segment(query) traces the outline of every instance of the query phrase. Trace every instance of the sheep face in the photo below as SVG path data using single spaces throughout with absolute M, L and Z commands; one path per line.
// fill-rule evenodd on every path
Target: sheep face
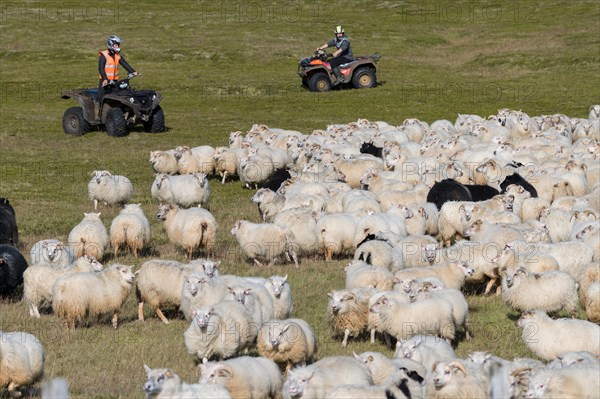
M 125 284 L 132 284 L 135 278 L 135 276 L 133 272 L 132 271 L 132 267 L 130 266 L 118 266 L 117 269 L 119 271 L 121 279 Z
M 215 314 L 212 307 L 203 307 L 192 312 L 193 319 L 199 329 L 203 330 L 206 329 L 209 325 L 210 318 Z
M 216 363 L 217 364 L 205 363 L 200 366 L 201 368 L 201 374 L 200 383 L 215 384 L 219 384 L 225 386 L 230 381 L 233 376 L 233 371 L 228 365 Z
M 585 239 L 593 234 L 594 230 L 597 230 L 596 226 L 592 225 L 588 225 L 575 235 L 576 240 L 585 240 Z
M 463 374 L 463 377 L 467 375 L 465 367 L 461 363 L 457 362 L 453 362 L 447 363 L 443 362 L 439 363 L 433 365 L 433 371 L 432 375 L 434 384 L 436 389 L 440 389 L 447 385 L 453 378 L 456 378 L 455 375 Z
M 233 227 L 230 232 L 232 234 L 230 235 L 236 236 L 240 229 L 242 224 L 242 221 L 238 220 L 239 221 L 236 221 Z
M 168 216 L 170 213 L 175 211 L 176 210 L 175 206 L 174 206 L 170 204 L 166 204 L 168 205 L 163 205 L 159 207 L 159 210 L 156 216 L 158 220 L 163 220 L 163 221 L 167 220 Z
M 473 352 L 468 355 L 468 360 L 473 363 L 473 364 L 482 366 L 488 362 L 491 358 L 491 354 L 487 352 L 479 351 L 475 351 L 477 352 Z
M 204 272 L 208 277 L 212 278 L 219 275 L 219 266 L 221 262 L 220 261 L 203 260 L 202 265 Z
M 166 386 L 177 386 L 180 384 L 180 380 L 178 376 L 170 369 L 152 369 L 146 365 L 144 365 L 145 371 L 146 369 L 147 379 L 144 385 L 144 392 L 148 395 L 157 395 L 161 393 Z
M 328 293 L 329 300 L 328 304 L 328 308 L 330 313 L 336 315 L 347 311 L 349 301 L 350 302 L 355 302 L 355 296 L 353 293 L 346 291 L 332 291 Z
M 88 263 L 91 267 L 91 269 L 95 272 L 99 272 L 103 270 L 103 266 L 94 256 L 84 255 L 84 261 Z
M 430 243 L 426 244 L 422 244 L 422 253 L 424 258 L 427 262 L 431 263 L 435 261 L 440 247 L 439 243 L 436 244 Z
M 208 284 L 208 279 L 206 276 L 202 276 L 198 274 L 191 274 L 186 280 L 184 284 L 184 289 L 187 289 L 192 296 L 196 296 L 202 285 L 203 284 Z
M 300 326 L 294 323 L 286 323 L 277 322 L 273 323 L 269 323 L 268 337 L 264 338 L 269 340 L 265 343 L 268 349 L 277 351 L 284 352 L 297 341 L 298 338 L 302 336 L 303 332 Z
M 288 394 L 293 398 L 298 398 L 302 396 L 304 392 L 306 385 L 314 375 L 314 370 L 301 369 L 296 371 L 290 370 L 288 372 L 288 383 L 289 381 L 288 390 Z
M 235 288 L 228 287 L 230 294 L 231 299 L 237 301 L 243 305 L 245 305 L 247 296 L 251 295 L 251 289 L 249 288 L 246 289 L 242 287 L 233 287 Z
M 97 170 L 93 172 L 92 173 L 92 180 L 95 180 L 97 184 L 100 184 L 102 180 L 103 176 L 104 177 L 112 176 L 111 172 L 110 172 L 106 170 Z
M 517 327 L 521 328 L 525 328 L 528 324 L 533 323 L 535 323 L 536 318 L 537 319 L 541 319 L 545 318 L 545 312 L 538 310 L 534 311 L 528 311 L 523 313 L 516 323 Z
M 509 268 L 506 270 L 506 274 L 505 278 L 506 280 L 506 284 L 508 288 L 511 288 L 519 283 L 521 276 L 526 277 L 528 274 L 527 270 L 522 267 L 518 267 L 520 268 Z
M 272 276 L 268 279 L 268 283 L 271 284 L 272 290 L 276 298 L 280 298 L 281 295 L 287 282 L 287 275 L 283 277 L 279 276 Z
M 63 243 L 55 241 L 47 242 L 49 241 L 45 241 L 41 244 L 46 258 L 49 262 L 53 262 L 56 259 L 62 255 Z

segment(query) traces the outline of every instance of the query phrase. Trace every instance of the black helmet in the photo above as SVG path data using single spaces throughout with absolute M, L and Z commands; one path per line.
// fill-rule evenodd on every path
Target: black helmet
M 107 42 L 107 46 L 109 50 L 112 50 L 119 54 L 120 50 L 120 46 L 121 40 L 120 36 L 112 35 L 108 37 Z

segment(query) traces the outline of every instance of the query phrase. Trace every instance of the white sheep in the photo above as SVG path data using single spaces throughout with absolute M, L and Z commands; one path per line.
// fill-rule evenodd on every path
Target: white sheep
M 451 201 L 443 204 L 439 212 L 438 227 L 443 245 L 449 246 L 452 240 L 456 234 L 462 235 L 465 229 L 474 221 L 481 217 L 485 211 L 483 207 L 473 202 L 455 201 Z
M 112 313 L 112 325 L 116 330 L 118 323 L 118 314 L 126 299 L 131 289 L 134 278 L 131 266 L 114 264 L 98 273 L 75 273 L 59 278 L 54 285 L 52 291 L 52 306 L 54 311 L 71 332 L 74 332 L 76 320 L 80 320 L 87 315 L 92 317 L 108 313 Z
M 286 319 L 292 314 L 293 308 L 293 303 L 291 290 L 287 275 L 283 276 L 273 275 L 268 278 L 263 284 L 271 296 L 274 308 L 274 319 Z
M 556 369 L 547 368 L 538 371 L 531 376 L 529 383 L 529 388 L 526 393 L 527 398 L 593 398 L 597 397 L 600 390 L 600 367 L 597 365 L 572 365 L 567 367 Z
M 85 255 L 92 256 L 99 260 L 103 258 L 104 254 L 109 242 L 109 238 L 107 230 L 100 218 L 101 213 L 84 213 L 84 217 L 82 221 L 71 230 L 68 236 L 68 242 L 72 249 L 75 259 Z
M 352 357 L 342 356 L 331 356 L 323 359 L 309 366 L 305 366 L 294 368 L 288 371 L 288 375 L 283 387 L 282 391 L 284 399 L 317 398 L 325 398 L 336 388 L 342 385 L 354 384 L 367 385 L 372 385 L 372 378 L 369 371 L 366 366 L 359 361 Z
M 600 342 L 598 338 L 600 335 L 600 326 L 588 321 L 571 319 L 561 319 L 553 320 L 543 311 L 539 310 L 524 312 L 517 322 L 517 326 L 522 328 L 522 338 L 526 346 L 539 357 L 545 360 L 551 360 L 567 352 L 580 351 L 586 351 L 590 352 L 596 356 L 600 356 Z
M 273 223 L 289 228 L 294 235 L 299 252 L 304 255 L 310 255 L 318 252 L 319 248 L 318 237 L 316 229 L 316 223 L 319 217 L 319 213 L 308 207 L 298 207 L 281 211 L 273 218 Z
M 402 302 L 410 303 L 410 298 L 407 293 L 396 291 L 377 291 L 369 298 L 368 305 L 369 309 L 383 296 Z M 367 321 L 367 328 L 370 333 L 370 340 L 371 344 L 375 343 L 375 338 L 377 331 L 382 332 L 383 331 L 381 319 L 377 313 L 368 312 Z M 391 341 L 389 335 L 384 332 L 383 337 L 387 346 L 391 346 Z
M 235 300 L 242 304 L 246 308 L 256 324 L 261 325 L 265 322 L 273 318 L 274 312 L 273 302 L 269 293 L 262 284 L 256 284 L 245 279 L 239 279 L 238 282 L 230 283 L 227 288 L 229 292 L 227 298 Z
M 230 283 L 225 277 L 209 277 L 205 272 L 194 272 L 188 274 L 183 283 L 179 296 L 180 302 L 179 308 L 187 320 L 193 320 L 193 311 L 201 307 L 215 305 L 230 295 L 227 285 Z
M 61 277 L 68 274 L 82 272 L 96 272 L 102 270 L 102 265 L 95 258 L 84 255 L 68 267 L 60 268 L 53 267 L 43 263 L 30 266 L 25 271 L 23 275 L 24 284 L 23 293 L 23 298 L 29 307 L 29 313 L 31 317 L 40 318 L 39 307 L 46 303 L 51 303 L 52 299 L 52 289 L 55 282 Z
M 427 398 L 438 399 L 436 398 L 452 399 L 487 398 L 487 379 L 479 372 L 474 368 L 469 367 L 459 360 L 452 360 L 435 364 L 432 371 L 428 376 L 425 390 Z
M 400 340 L 396 343 L 395 358 L 401 358 L 410 359 L 423 365 L 426 370 L 431 370 L 436 362 L 449 361 L 458 357 L 447 341 L 431 335 L 422 335 L 418 334 L 406 340 Z
M 440 251 L 441 247 L 434 237 L 426 235 L 409 235 L 399 242 L 403 258 L 403 263 L 405 267 L 410 268 L 430 266 L 440 263 Z
M 267 181 L 273 173 L 275 169 L 273 163 L 273 159 L 269 156 L 264 154 L 262 155 L 257 155 L 241 158 L 238 168 L 237 174 L 239 175 L 240 181 L 244 183 L 247 188 L 252 188 L 250 187 L 258 188 L 259 185 Z
M 285 366 L 286 371 L 298 364 L 306 364 L 311 362 L 316 356 L 318 349 L 316 336 L 313 330 L 307 322 L 301 319 L 275 319 L 264 323 L 258 333 L 257 344 L 258 353 L 262 356 L 271 359 L 276 363 Z
M 202 307 L 193 311 L 193 319 L 188 328 L 184 333 L 184 340 L 188 353 L 199 359 L 216 357 L 222 359 L 234 356 L 241 350 L 250 346 L 256 337 L 259 326 L 253 322 L 245 307 L 236 301 L 222 301 L 215 305 Z
M 206 173 L 194 173 L 177 176 L 172 176 L 165 174 L 157 174 L 151 188 L 152 197 L 159 201 L 159 203 L 168 203 L 177 205 L 183 208 L 189 208 L 197 205 L 205 208 L 210 196 L 210 186 Z
M 414 278 L 421 278 L 434 277 L 438 279 L 448 288 L 460 289 L 468 276 L 473 276 L 474 270 L 463 263 L 459 262 L 450 262 L 434 266 L 404 269 L 397 272 L 394 276 L 394 281 L 396 284 L 404 280 Z
M 206 253 L 212 254 L 216 245 L 217 223 L 213 215 L 207 210 L 200 208 L 181 209 L 174 205 L 167 204 L 161 206 L 156 216 L 159 220 L 163 220 L 168 237 L 170 241 L 183 247 L 186 251 L 189 259 L 191 259 L 194 251 L 199 248 L 205 249 Z
M 585 292 L 586 299 L 584 305 L 588 320 L 589 320 L 595 323 L 600 324 L 600 282 L 596 282 L 589 285 Z
M 358 288 L 351 290 L 337 290 L 331 291 L 327 294 L 329 298 L 328 305 L 328 319 L 335 335 L 343 334 L 342 346 L 346 348 L 349 336 L 357 337 L 366 330 L 368 323 L 368 312 L 369 314 L 368 304 L 370 297 L 375 293 L 375 289 L 363 288 Z
M 393 272 L 397 271 L 404 268 L 403 255 L 400 247 L 394 244 L 392 241 L 378 235 L 378 238 L 360 243 L 355 252 L 353 259 L 363 261 L 373 266 L 385 268 Z
M 238 149 L 223 147 L 216 147 L 214 156 L 215 162 L 215 172 L 221 176 L 221 183 L 224 184 L 228 176 L 237 176 L 238 166 L 239 168 L 240 157 L 245 157 L 248 152 L 244 149 Z
M 147 377 L 143 387 L 146 399 L 187 399 L 191 398 L 200 399 L 232 399 L 232 397 L 225 387 L 220 385 L 208 384 L 192 384 L 182 383 L 179 376 L 171 369 L 163 368 L 158 368 L 152 369 L 146 365 L 144 365 Z
M 270 223 L 258 224 L 243 220 L 237 220 L 231 231 L 231 235 L 235 236 L 243 252 L 258 265 L 262 265 L 258 258 L 269 259 L 270 265 L 274 264 L 278 256 L 285 254 L 288 261 L 293 260 L 297 268 L 298 262 L 295 246 L 295 238 L 292 232 L 286 227 Z
M 150 153 L 149 162 L 151 166 L 155 173 L 163 173 L 171 175 L 178 173 L 179 167 L 177 160 L 174 153 L 167 151 L 151 151 Z
M 200 364 L 200 383 L 207 384 L 213 384 L 223 386 L 231 394 L 232 398 L 249 398 L 280 399 L 283 380 L 278 368 L 276 364 L 270 359 L 259 357 L 242 356 L 237 358 L 218 362 L 211 362 L 205 361 Z
M 316 227 L 319 238 L 319 242 L 321 249 L 325 256 L 325 260 L 329 261 L 333 259 L 334 254 L 341 254 L 356 248 L 357 240 L 357 233 L 356 229 L 357 223 L 357 218 L 349 214 L 337 213 L 339 214 L 327 214 L 322 216 L 317 222 Z
M 118 175 L 112 175 L 108 170 L 97 170 L 92 173 L 92 178 L 88 184 L 88 195 L 90 199 L 94 204 L 94 210 L 96 210 L 99 202 L 104 202 L 105 205 L 119 204 L 123 205 L 129 202 L 133 195 L 133 187 L 131 182 L 127 177 Z
M 539 309 L 548 312 L 556 311 L 563 309 L 568 312 L 575 318 L 578 310 L 578 304 L 577 285 L 574 279 L 566 273 L 558 271 L 554 271 L 539 273 L 531 273 L 522 267 L 507 268 L 502 283 L 502 298 L 510 307 L 523 311 L 533 309 Z
M 185 146 L 180 146 L 175 149 L 175 156 L 178 162 L 180 175 L 198 173 L 213 174 L 215 167 L 214 152 L 214 148 L 207 146 L 201 146 L 192 148 Z
M 524 238 L 523 233 L 518 229 L 509 224 L 496 224 L 478 219 L 463 231 L 463 235 L 469 238 L 470 241 L 478 242 L 484 244 L 493 242 L 501 248 L 509 242 L 516 241 L 525 241 Z
M 118 216 L 112 221 L 109 231 L 111 245 L 113 249 L 115 258 L 117 256 L 119 247 L 124 247 L 130 249 L 136 259 L 140 251 L 142 251 L 150 242 L 151 237 L 150 224 L 143 211 L 140 204 L 127 204 L 120 212 Z
M 385 268 L 370 265 L 363 261 L 354 260 L 347 264 L 344 269 L 346 276 L 346 283 L 345 288 L 350 289 L 363 287 L 366 288 L 374 288 L 379 290 L 390 291 L 393 287 L 393 274 Z
M 42 263 L 48 264 L 59 267 L 69 266 L 75 259 L 70 247 L 64 244 L 62 241 L 54 239 L 45 239 L 37 242 L 33 245 L 30 251 L 30 265 Z
M 0 388 L 7 388 L 12 397 L 19 396 L 19 392 L 14 392 L 24 386 L 32 385 L 42 379 L 44 372 L 45 355 L 43 346 L 36 336 L 23 332 L 4 332 L 0 331 Z

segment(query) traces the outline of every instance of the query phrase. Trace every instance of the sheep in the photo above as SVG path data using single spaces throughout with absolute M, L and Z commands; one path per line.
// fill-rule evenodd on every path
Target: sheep
M 587 298 L 586 294 L 589 286 L 596 282 L 600 282 L 600 263 L 592 263 L 583 267 L 579 277 L 577 280 L 579 285 L 579 291 L 580 303 L 584 304 L 587 302 Z
M 4 332 L 0 331 L 0 388 L 7 388 L 9 393 L 12 397 L 16 397 L 20 396 L 20 392 L 16 392 L 20 387 L 31 385 L 41 380 L 44 373 L 44 367 L 45 357 L 44 348 L 36 336 L 23 332 Z
M 112 221 L 109 231 L 111 245 L 113 249 L 116 258 L 120 245 L 130 249 L 136 259 L 139 253 L 150 243 L 151 235 L 150 226 L 149 222 L 141 208 L 141 204 L 127 204 L 120 212 L 118 216 Z
M 586 298 L 584 305 L 588 320 L 595 323 L 600 324 L 600 282 L 596 282 L 589 285 L 585 292 Z
M 474 221 L 483 216 L 485 209 L 480 205 L 472 202 L 452 201 L 444 204 L 440 210 L 438 222 L 438 227 L 442 242 L 444 246 L 449 246 L 452 240 L 456 234 L 462 235 L 465 229 Z
M 582 351 L 588 351 L 596 356 L 600 356 L 600 342 L 598 338 L 600 335 L 600 326 L 588 321 L 572 319 L 563 319 L 552 320 L 543 310 L 525 311 L 517 321 L 517 326 L 522 329 L 521 337 L 528 348 L 540 358 L 549 361 L 567 352 Z
M 407 303 L 410 302 L 410 297 L 406 293 L 397 291 L 377 291 L 369 298 L 368 305 L 369 310 L 375 303 L 377 303 L 382 296 L 386 296 L 387 298 L 391 298 L 399 302 L 403 302 Z M 370 340 L 371 344 L 375 344 L 375 338 L 377 331 L 382 332 L 383 331 L 381 319 L 378 313 L 368 312 L 367 321 L 367 328 L 370 333 Z M 388 334 L 383 333 L 383 337 L 388 347 L 392 345 Z
M 28 303 L 30 317 L 40 318 L 39 307 L 46 302 L 51 303 L 52 299 L 52 289 L 55 282 L 61 277 L 68 274 L 82 272 L 96 272 L 101 271 L 103 266 L 95 258 L 84 255 L 69 267 L 57 268 L 43 263 L 34 265 L 26 269 L 23 275 L 24 282 L 23 297 L 24 301 Z
M 479 242 L 484 244 L 493 242 L 500 247 L 504 247 L 508 242 L 517 241 L 524 241 L 524 237 L 520 230 L 509 224 L 496 224 L 484 221 L 481 219 L 477 219 L 462 232 L 464 236 L 469 238 L 470 241 Z
M 244 254 L 253 260 L 258 265 L 262 265 L 258 258 L 265 258 L 269 260 L 269 266 L 273 265 L 279 255 L 284 254 L 288 260 L 293 259 L 295 266 L 298 267 L 298 263 L 297 254 L 295 248 L 295 238 L 291 230 L 285 227 L 270 223 L 258 224 L 243 220 L 237 220 L 231 230 L 231 235 L 235 236 Z
M 208 384 L 190 384 L 182 383 L 179 376 L 171 369 L 163 368 L 158 368 L 152 369 L 148 366 L 144 365 L 147 377 L 143 387 L 146 399 L 182 399 L 186 398 L 207 399 L 232 399 L 232 397 L 225 387 L 220 385 Z
M 372 379 L 369 371 L 366 366 L 354 358 L 343 356 L 331 356 L 323 359 L 309 366 L 296 367 L 288 371 L 288 376 L 283 386 L 282 392 L 285 399 L 316 398 L 325 398 L 336 388 L 342 385 L 354 384 L 367 385 L 372 385 Z
M 229 284 L 227 288 L 229 292 L 228 299 L 232 299 L 237 301 L 244 305 L 255 322 L 260 326 L 265 322 L 273 318 L 274 313 L 273 302 L 269 293 L 264 286 L 260 284 L 256 284 L 245 279 L 239 279 L 238 283 Z
M 23 281 L 23 275 L 29 264 L 19 250 L 11 245 L 4 244 L 0 244 L 0 296 L 10 295 Z
M 399 243 L 403 257 L 403 262 L 404 266 L 409 268 L 429 266 L 439 263 L 439 252 L 440 246 L 437 241 L 433 237 L 426 235 L 410 235 L 403 239 Z
M 123 205 L 129 202 L 133 195 L 133 187 L 131 182 L 127 177 L 118 175 L 112 175 L 108 170 L 95 170 L 92 174 L 92 178 L 88 184 L 88 195 L 90 200 L 93 201 L 95 211 L 97 208 L 99 202 L 104 202 L 105 205 L 111 205 L 116 204 Z
M 556 311 L 563 309 L 568 312 L 575 318 L 578 310 L 578 304 L 577 285 L 574 279 L 566 273 L 558 271 L 553 271 L 541 273 L 529 273 L 524 267 L 514 267 L 506 269 L 505 275 L 502 281 L 502 298 L 508 305 L 515 309 L 523 311 L 531 309 L 539 309 L 548 312 Z
M 32 247 L 29 254 L 30 264 L 36 264 L 43 263 L 52 265 L 58 267 L 64 267 L 72 264 L 75 259 L 70 247 L 65 245 L 62 241 L 54 239 L 47 239 L 45 240 L 41 240 L 35 243 Z
M 600 367 L 597 365 L 572 365 L 572 366 L 556 369 L 547 368 L 539 371 L 531 376 L 527 393 L 527 398 L 593 398 L 597 397 L 600 390 Z
M 166 174 L 171 175 L 177 174 L 179 170 L 179 166 L 176 158 L 174 154 L 168 151 L 151 151 L 150 154 L 149 162 L 151 166 L 155 173 L 162 173 Z
M 213 384 L 222 386 L 227 389 L 233 399 L 242 399 L 246 398 L 253 399 L 281 399 L 282 395 L 281 392 L 283 380 L 276 364 L 270 359 L 259 357 L 242 356 L 237 358 L 218 362 L 212 362 L 204 361 L 200 365 L 200 383 L 205 384 Z
M 357 239 L 356 234 L 357 219 L 353 215 L 339 213 L 341 214 L 328 214 L 323 216 L 317 221 L 316 230 L 319 237 L 319 244 L 325 256 L 325 260 L 329 261 L 333 259 L 334 254 L 339 254 L 352 249 L 356 248 Z
M 286 319 L 292 314 L 293 306 L 292 295 L 290 286 L 287 280 L 288 276 L 284 276 L 272 275 L 265 281 L 264 285 L 271 297 L 273 302 L 274 312 L 274 319 Z
M 382 296 L 374 305 L 370 307 L 369 312 L 377 313 L 381 319 L 382 330 L 398 339 L 407 339 L 414 335 L 425 333 L 437 334 L 448 341 L 452 341 L 455 336 L 455 328 L 452 305 L 447 301 L 434 298 L 427 299 L 411 303 L 404 303 L 391 299 L 386 296 Z
M 118 314 L 126 299 L 131 289 L 134 277 L 130 266 L 114 264 L 98 273 L 74 273 L 59 278 L 54 285 L 52 291 L 52 306 L 54 311 L 71 333 L 75 331 L 75 321 L 80 320 L 87 315 L 91 317 L 112 312 L 112 326 L 116 329 L 118 325 Z
M 393 272 L 404 268 L 403 255 L 400 248 L 388 240 L 382 237 L 373 235 L 372 236 L 368 235 L 357 247 L 354 256 L 354 260 L 360 260 L 377 267 L 385 268 Z
M 275 170 L 268 180 L 262 184 L 261 188 L 266 188 L 270 189 L 275 192 L 279 190 L 283 183 L 292 178 L 289 170 L 284 168 L 280 168 Z
M 365 262 L 356 260 L 347 264 L 344 269 L 346 276 L 346 289 L 350 289 L 363 287 L 368 288 L 374 288 L 380 290 L 388 291 L 392 289 L 393 285 L 393 276 L 391 272 L 384 268 L 369 265 Z
M 508 186 L 512 184 L 518 185 L 530 193 L 530 198 L 537 198 L 538 196 L 537 192 L 534 186 L 532 185 L 519 174 L 516 171 L 512 174 L 507 176 L 500 184 L 501 193 L 503 194 L 506 193 Z
M 520 214 L 522 221 L 526 222 L 530 220 L 539 220 L 542 215 L 542 212 L 550 208 L 551 205 L 549 201 L 541 198 L 528 198 L 523 201 Z
M 0 244 L 8 244 L 18 246 L 19 244 L 18 232 L 18 228 L 14 209 L 7 198 L 0 198 Z
M 215 172 L 221 176 L 221 183 L 224 184 L 228 176 L 237 176 L 238 169 L 240 160 L 240 156 L 244 156 L 247 154 L 245 149 L 236 149 L 224 147 L 216 147 L 214 156 L 215 162 Z
M 396 343 L 395 358 L 399 358 L 410 359 L 423 365 L 426 370 L 431 370 L 436 362 L 449 361 L 457 358 L 456 354 L 448 342 L 435 336 L 429 335 L 422 335 L 418 334 L 406 340 L 400 340 Z
M 163 220 L 167 234 L 170 241 L 183 247 L 186 251 L 189 259 L 191 259 L 195 249 L 200 248 L 204 248 L 207 254 L 212 255 L 216 244 L 217 227 L 217 223 L 213 215 L 207 210 L 200 208 L 181 209 L 175 205 L 168 204 L 160 206 L 159 211 L 156 215 L 157 219 Z
M 166 203 L 178 205 L 182 208 L 189 208 L 195 206 L 206 207 L 210 196 L 210 186 L 206 173 L 194 173 L 178 176 L 172 176 L 165 174 L 157 174 L 151 188 L 151 195 L 161 204 Z
M 400 281 L 412 278 L 436 277 L 448 288 L 460 289 L 462 286 L 467 276 L 473 276 L 474 270 L 463 263 L 459 262 L 450 262 L 444 264 L 427 267 L 422 267 L 400 270 L 394 276 L 394 282 L 397 283 Z
M 487 380 L 481 373 L 467 366 L 458 359 L 434 364 L 432 371 L 428 376 L 425 390 L 427 398 L 463 399 L 472 398 L 483 398 L 487 397 Z
M 225 300 L 211 306 L 204 306 L 192 312 L 193 319 L 188 328 L 184 333 L 184 341 L 188 353 L 199 359 L 205 358 L 210 359 L 214 357 L 222 359 L 234 356 L 241 350 L 250 346 L 256 337 L 259 326 L 253 322 L 245 307 L 237 301 Z
M 247 188 L 251 188 L 253 186 L 256 188 L 268 180 L 275 170 L 272 158 L 264 153 L 260 155 L 249 156 L 241 159 L 238 168 L 237 174 L 239 175 L 240 181 L 244 183 Z
M 551 255 L 540 253 L 535 253 L 530 250 L 534 248 L 528 248 L 525 246 L 523 253 L 513 246 L 513 243 L 507 243 L 503 249 L 496 256 L 491 259 L 492 263 L 501 271 L 510 268 L 521 266 L 531 273 L 539 273 L 559 270 L 559 265 L 557 260 Z
M 264 323 L 258 333 L 257 342 L 258 353 L 262 356 L 267 358 L 284 367 L 286 371 L 298 364 L 306 364 L 312 362 L 316 356 L 318 349 L 316 336 L 313 330 L 307 322 L 301 319 L 275 319 Z
M 136 273 L 136 296 L 138 303 L 138 320 L 144 321 L 143 307 L 145 302 L 154 310 L 156 314 L 163 323 L 168 324 L 170 323 L 161 310 L 161 307 L 168 306 L 180 306 L 182 299 L 182 293 L 184 282 L 189 275 L 194 272 L 200 272 L 204 270 L 204 263 L 191 262 L 188 266 L 175 261 L 171 261 L 156 259 L 145 261 Z
M 328 317 L 329 323 L 335 335 L 343 334 L 342 347 L 346 347 L 350 336 L 356 337 L 362 333 L 367 328 L 368 308 L 368 304 L 369 298 L 374 294 L 374 289 L 366 288 L 358 288 L 351 290 L 338 290 L 331 291 L 327 294 L 329 298 L 328 305 Z
M 422 398 L 422 387 L 418 381 L 422 379 L 419 375 L 412 374 L 404 368 L 398 367 L 394 371 L 385 381 L 378 385 L 368 386 L 356 384 L 343 385 L 339 386 L 327 395 L 326 399 L 365 399 L 363 398 L 376 399 L 405 398 Z
M 75 258 L 79 258 L 85 255 L 92 256 L 99 260 L 103 258 L 106 249 L 109 243 L 109 237 L 106 228 L 100 219 L 101 213 L 84 213 L 84 217 L 81 222 L 72 229 L 68 236 L 68 242 L 72 249 Z
M 231 283 L 224 277 L 217 277 L 211 278 L 205 273 L 201 272 L 191 271 L 184 280 L 179 296 L 180 302 L 179 308 L 187 320 L 193 320 L 193 311 L 199 307 L 215 305 L 230 295 L 227 284 Z
M 251 198 L 252 202 L 257 204 L 260 215 L 265 222 L 271 222 L 276 215 L 284 208 L 286 197 L 268 188 L 260 188 Z
M 421 389 L 420 385 L 423 380 L 422 376 L 426 376 L 426 370 L 420 363 L 407 359 L 390 359 L 378 352 L 364 352 L 359 355 L 353 353 L 354 357 L 365 365 L 369 370 L 373 379 L 373 383 L 381 389 L 385 389 L 392 380 L 393 382 L 398 372 L 402 372 L 403 376 L 407 378 L 409 392 L 418 397 Z M 370 395 L 365 397 L 371 398 Z M 343 396 L 338 397 L 343 398 Z
M 180 146 L 175 149 L 175 156 L 177 160 L 180 174 L 188 174 L 199 173 L 210 174 L 214 173 L 215 165 L 214 152 L 214 148 L 207 146 L 202 146 L 191 148 L 187 146 Z

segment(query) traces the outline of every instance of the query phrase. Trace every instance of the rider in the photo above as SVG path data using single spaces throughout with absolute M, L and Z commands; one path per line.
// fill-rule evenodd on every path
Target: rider
M 342 82 L 342 78 L 339 66 L 352 61 L 353 57 L 352 51 L 348 37 L 345 34 L 345 30 L 340 26 L 335 27 L 335 38 L 317 48 L 317 51 L 330 47 L 336 47 L 336 51 L 333 53 L 333 57 L 330 61 L 330 65 L 336 78 L 334 85 L 338 84 Z
M 107 40 L 107 50 L 99 52 L 98 70 L 99 72 L 99 98 L 103 97 L 105 89 L 104 89 L 111 81 L 115 81 L 119 80 L 118 69 L 119 64 L 123 66 L 131 76 L 135 76 L 139 75 L 125 60 L 120 54 L 120 48 L 121 38 L 115 35 L 110 35 Z

